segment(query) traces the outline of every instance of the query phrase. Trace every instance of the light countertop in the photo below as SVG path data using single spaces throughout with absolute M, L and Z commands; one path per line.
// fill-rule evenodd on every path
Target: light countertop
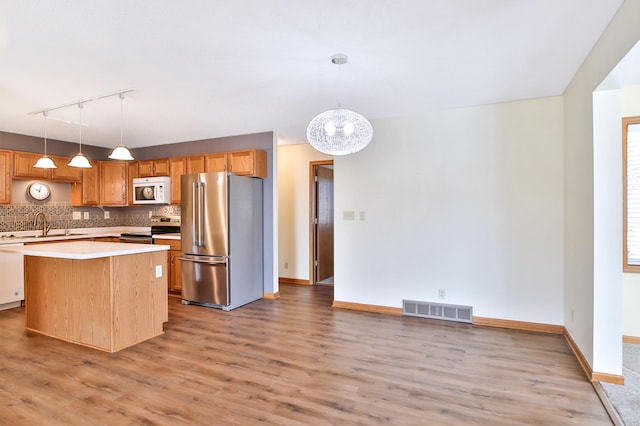
M 43 257 L 73 259 L 91 259 L 107 257 L 169 250 L 171 246 L 159 244 L 145 244 L 101 242 L 81 241 L 75 242 L 72 241 L 68 242 L 55 242 L 43 244 L 20 246 L 4 246 L 0 245 L 0 252 L 19 253 L 26 255 Z
M 181 234 L 179 233 L 171 233 L 167 234 L 159 234 L 153 235 L 153 239 L 155 240 L 159 239 L 174 240 L 181 240 Z

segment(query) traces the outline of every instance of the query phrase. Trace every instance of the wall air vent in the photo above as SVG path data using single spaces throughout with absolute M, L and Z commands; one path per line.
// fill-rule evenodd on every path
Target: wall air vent
M 472 306 L 456 305 L 428 302 L 405 300 L 403 300 L 403 315 L 408 316 L 436 319 L 468 323 L 472 323 L 473 314 L 472 311 Z

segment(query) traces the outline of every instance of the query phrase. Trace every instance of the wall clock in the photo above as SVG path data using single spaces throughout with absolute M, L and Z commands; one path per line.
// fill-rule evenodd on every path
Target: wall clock
M 51 195 L 51 191 L 49 186 L 42 182 L 33 182 L 29 187 L 28 191 L 30 196 L 34 199 L 40 201 L 47 199 Z

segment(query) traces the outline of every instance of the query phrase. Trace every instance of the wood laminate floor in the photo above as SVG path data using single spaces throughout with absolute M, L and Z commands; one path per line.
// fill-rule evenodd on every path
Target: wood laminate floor
M 336 424 L 435 425 L 607 425 L 612 424 L 597 396 L 562 336 L 504 330 L 415 318 L 332 309 L 333 287 L 282 285 L 280 300 L 261 300 L 229 312 L 194 306 L 182 306 L 178 299 L 170 298 L 169 318 L 164 335 L 111 355 L 24 331 L 24 309 L 0 311 L 0 424 L 22 425 L 231 424 L 249 425 L 258 423 L 284 425 Z

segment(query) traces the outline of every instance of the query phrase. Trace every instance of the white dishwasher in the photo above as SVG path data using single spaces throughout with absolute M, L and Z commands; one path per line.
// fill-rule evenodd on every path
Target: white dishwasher
M 0 252 L 0 310 L 9 309 L 21 306 L 21 302 L 24 298 L 24 255 L 20 253 L 14 253 Z M 10 247 L 23 246 L 22 242 L 13 244 L 3 244 L 2 247 Z

